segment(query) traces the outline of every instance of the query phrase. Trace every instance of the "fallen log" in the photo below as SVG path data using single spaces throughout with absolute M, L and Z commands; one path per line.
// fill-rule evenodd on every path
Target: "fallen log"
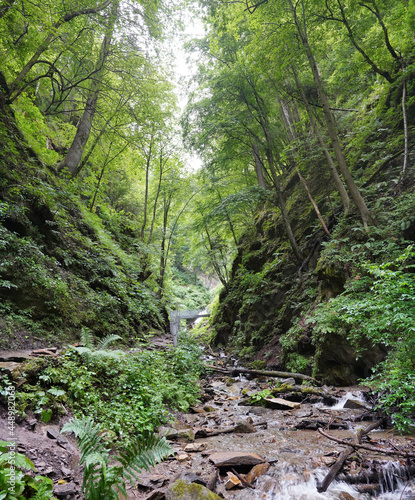
M 286 372 L 258 370 L 242 368 L 235 368 L 227 369 L 211 365 L 206 365 L 206 368 L 223 373 L 232 374 L 247 374 L 261 376 L 281 378 L 289 378 L 291 377 L 295 379 L 304 380 L 312 382 L 318 385 L 321 385 L 321 383 L 312 377 L 303 374 Z
M 237 424 L 237 425 L 229 427 L 220 428 L 212 431 L 210 431 L 203 429 L 197 429 L 195 436 L 196 438 L 203 437 L 209 437 L 218 435 L 223 434 L 232 433 L 238 430 L 239 424 Z M 255 426 L 266 425 L 268 421 L 261 421 L 259 422 L 258 422 L 251 424 Z
M 341 444 L 345 444 L 347 447 L 339 456 L 322 483 L 319 484 L 317 488 L 318 492 L 321 493 L 326 491 L 331 483 L 335 478 L 339 472 L 348 456 L 355 451 L 356 446 L 362 447 L 361 442 L 362 437 L 367 434 L 371 431 L 377 428 L 383 423 L 384 419 L 383 418 L 375 422 L 374 422 L 364 429 L 359 429 L 356 435 L 355 439 L 355 443 L 350 443 L 333 437 L 323 431 L 319 427 L 318 432 L 327 438 L 337 442 L 341 442 Z

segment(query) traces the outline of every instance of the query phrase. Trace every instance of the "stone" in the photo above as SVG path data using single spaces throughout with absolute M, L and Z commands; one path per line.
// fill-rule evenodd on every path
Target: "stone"
M 255 453 L 243 452 L 217 452 L 209 456 L 209 460 L 217 467 L 239 466 L 244 465 L 251 465 L 253 466 L 265 462 L 265 460 Z
M 185 452 L 199 452 L 203 451 L 206 447 L 208 445 L 204 442 L 200 442 L 202 443 L 191 443 L 187 445 L 186 446 L 184 449 Z
M 287 378 L 280 381 L 281 385 L 283 384 L 290 385 L 294 386 L 295 384 L 295 379 L 291 377 L 289 378 Z
M 265 403 L 265 404 L 268 408 L 284 410 L 288 410 L 297 408 L 301 406 L 301 404 L 279 398 L 268 397 L 264 399 Z
M 61 472 L 64 476 L 68 476 L 72 475 L 72 470 L 64 466 L 61 467 Z
M 187 453 L 183 453 L 178 455 L 177 454 L 176 459 L 177 461 L 182 462 L 186 461 L 190 459 L 190 457 Z
M 59 428 L 56 426 L 51 426 L 46 429 L 46 434 L 48 438 L 53 439 L 57 439 L 60 433 Z
M 221 497 L 220 497 L 202 485 L 194 483 L 191 483 L 182 479 L 176 481 L 166 490 L 165 495 L 166 500 L 221 500 Z
M 241 486 L 242 485 L 241 481 L 236 475 L 229 471 L 227 473 L 227 477 L 225 481 L 225 486 L 226 490 L 232 489 L 233 488 L 237 486 Z
M 256 429 L 252 423 L 245 422 L 241 421 L 238 421 L 234 430 L 235 433 L 252 433 L 256 432 Z
M 185 471 L 173 480 L 175 481 L 181 479 L 190 483 L 194 483 L 199 484 L 206 486 L 207 485 L 205 480 L 204 480 L 199 476 L 190 471 Z
M 195 413 L 206 413 L 206 410 L 202 408 L 196 407 L 190 407 L 190 410 L 194 412 Z
M 76 488 L 74 484 L 72 483 L 66 483 L 64 484 L 60 484 L 54 485 L 53 491 L 54 495 L 60 498 L 63 498 L 67 496 L 72 495 L 76 493 Z
M 269 470 L 270 466 L 269 462 L 264 462 L 266 463 L 259 464 L 255 466 L 250 470 L 246 476 L 246 480 L 250 483 L 253 483 L 256 479 L 262 475 L 263 475 Z
M 168 439 L 174 439 L 178 437 L 180 435 L 179 434 L 178 430 L 168 427 L 160 426 L 158 429 L 159 436 L 160 435 L 165 437 Z
M 203 410 L 206 412 L 215 412 L 216 410 L 217 409 L 211 406 L 207 405 L 205 406 L 204 406 Z
M 348 409 L 366 409 L 366 407 L 364 403 L 358 400 L 350 399 L 348 399 L 345 403 L 343 407 L 343 408 Z
M 341 492 L 339 495 L 338 499 L 341 500 L 355 500 L 355 497 L 351 495 L 347 492 Z
M 178 431 L 178 433 L 179 437 L 184 438 L 189 441 L 194 441 L 195 439 L 195 432 L 193 431 L 194 430 L 189 428 L 187 429 L 183 429 Z
M 154 490 L 147 498 L 146 496 L 146 500 L 163 500 L 166 498 L 165 495 L 165 489 Z

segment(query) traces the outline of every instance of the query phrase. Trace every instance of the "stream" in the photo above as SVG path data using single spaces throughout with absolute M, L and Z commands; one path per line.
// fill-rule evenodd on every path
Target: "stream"
M 359 427 L 364 428 L 370 423 L 370 417 L 365 421 L 357 421 L 363 413 L 369 415 L 368 407 L 364 400 L 361 387 L 341 388 L 327 388 L 330 406 L 314 395 L 294 409 L 286 410 L 246 405 L 247 396 L 270 387 L 273 383 L 272 379 L 256 378 L 251 380 L 240 375 L 232 378 L 222 374 L 214 373 L 201 382 L 205 391 L 204 402 L 192 409 L 193 413 L 176 415 L 175 429 L 180 433 L 190 428 L 197 433 L 198 429 L 224 429 L 245 421 L 255 427 L 256 433 L 233 432 L 207 437 L 196 438 L 194 442 L 204 446 L 203 452 L 186 452 L 187 441 L 182 438 L 171 439 L 176 458 L 166 463 L 158 465 L 152 473 L 143 478 L 141 492 L 137 498 L 160 498 L 149 492 L 152 487 L 152 477 L 156 477 L 159 485 L 170 483 L 180 474 L 190 472 L 203 479 L 209 476 L 215 468 L 208 458 L 212 453 L 237 451 L 258 454 L 271 464 L 269 470 L 254 482 L 255 489 L 247 488 L 224 489 L 226 474 L 222 469 L 214 492 L 228 499 L 295 500 L 312 500 L 327 499 L 350 500 L 376 499 L 383 500 L 415 500 L 415 480 L 411 481 L 404 460 L 362 450 L 349 458 L 345 467 L 347 474 L 341 473 L 325 493 L 318 493 L 317 486 L 324 478 L 344 446 L 327 439 L 314 430 L 300 429 L 305 425 L 311 425 L 315 422 L 328 422 L 330 435 L 343 439 L 353 438 Z M 370 432 L 368 443 L 380 447 L 383 440 L 398 447 L 409 443 L 415 445 L 415 438 L 396 435 L 390 430 L 381 429 Z M 345 403 L 351 399 L 356 408 L 344 408 Z

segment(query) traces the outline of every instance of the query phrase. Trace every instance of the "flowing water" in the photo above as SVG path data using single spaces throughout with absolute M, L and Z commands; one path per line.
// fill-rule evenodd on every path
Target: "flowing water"
M 349 477 L 348 482 L 343 481 L 341 476 L 333 482 L 325 493 L 318 493 L 317 486 L 328 473 L 328 467 L 334 463 L 339 450 L 343 451 L 344 447 L 325 438 L 314 430 L 298 430 L 295 424 L 305 419 L 331 420 L 336 418 L 342 419 L 349 424 L 343 429 L 331 430 L 330 434 L 342 439 L 354 437 L 357 429 L 366 427 L 368 422 L 354 423 L 355 417 L 364 411 L 364 406 L 360 410 L 343 408 L 346 401 L 351 399 L 365 404 L 362 392 L 357 388 L 351 388 L 332 406 L 321 404 L 303 404 L 297 409 L 288 411 L 274 410 L 261 407 L 244 406 L 241 402 L 243 394 L 263 389 L 267 385 L 241 377 L 230 385 L 220 381 L 210 383 L 216 396 L 210 403 L 217 409 L 215 421 L 205 415 L 202 424 L 212 427 L 218 422 L 217 415 L 219 413 L 225 425 L 242 420 L 250 419 L 255 423 L 266 420 L 266 425 L 257 427 L 257 432 L 249 434 L 224 434 L 208 438 L 208 446 L 216 451 L 227 451 L 234 450 L 258 453 L 269 461 L 274 462 L 268 472 L 257 480 L 255 489 L 233 490 L 226 491 L 226 498 L 242 500 L 321 500 L 325 499 L 348 500 L 364 500 L 368 499 L 389 500 L 415 500 L 415 481 L 410 481 L 406 470 L 406 466 L 398 461 L 387 461 L 384 456 L 372 453 L 370 459 L 379 465 L 382 470 L 381 476 L 374 481 L 369 470 L 361 471 L 358 458 L 352 465 L 356 468 L 350 472 L 350 476 L 367 474 L 367 485 L 357 485 L 349 484 L 354 477 Z M 384 431 L 373 431 L 370 435 L 374 440 L 394 438 L 394 443 L 404 442 L 405 438 L 392 435 Z

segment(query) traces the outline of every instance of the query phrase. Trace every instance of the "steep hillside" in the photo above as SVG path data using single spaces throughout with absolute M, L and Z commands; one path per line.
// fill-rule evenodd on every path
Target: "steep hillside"
M 319 163 L 315 163 L 314 171 L 309 171 L 310 187 L 331 233 L 330 239 L 321 227 L 301 183 L 294 171 L 286 184 L 284 192 L 290 203 L 289 213 L 297 240 L 305 257 L 301 266 L 297 264 L 286 237 L 282 219 L 277 209 L 267 206 L 257 213 L 255 228 L 241 239 L 229 286 L 221 294 L 219 306 L 212 321 L 216 344 L 232 346 L 259 366 L 312 373 L 329 383 L 346 385 L 356 383 L 359 378 L 367 377 L 375 365 L 384 359 L 389 347 L 378 339 L 364 338 L 360 346 L 361 352 L 358 357 L 356 346 L 348 339 L 351 329 L 345 324 L 321 327 L 322 309 L 329 300 L 344 292 L 352 299 L 369 292 L 375 284 L 367 266 L 388 264 L 400 256 L 415 240 L 414 206 L 415 200 L 413 171 L 404 186 L 397 186 L 403 157 L 398 151 L 388 161 L 382 161 L 382 150 L 376 163 L 362 165 L 362 185 L 377 223 L 367 234 L 357 222 L 358 216 L 353 210 L 345 218 L 337 204 L 330 178 L 319 176 Z M 404 262 L 411 273 L 412 255 Z M 353 293 L 355 283 L 362 283 L 362 288 Z M 410 164 L 414 163 L 415 155 L 412 149 Z M 391 268 L 396 270 L 398 265 L 392 263 Z
M 0 135 L 1 139 L 0 158 L 0 309 L 1 348 L 41 344 L 46 337 L 58 343 L 79 337 L 80 328 L 86 327 L 100 337 L 110 333 L 119 334 L 127 343 L 151 331 L 164 330 L 164 319 L 160 303 L 145 281 L 150 275 L 148 254 L 138 240 L 138 226 L 122 214 L 90 213 L 70 186 L 40 161 L 18 130 L 13 112 L 6 103 L 5 93 L 0 91 Z

